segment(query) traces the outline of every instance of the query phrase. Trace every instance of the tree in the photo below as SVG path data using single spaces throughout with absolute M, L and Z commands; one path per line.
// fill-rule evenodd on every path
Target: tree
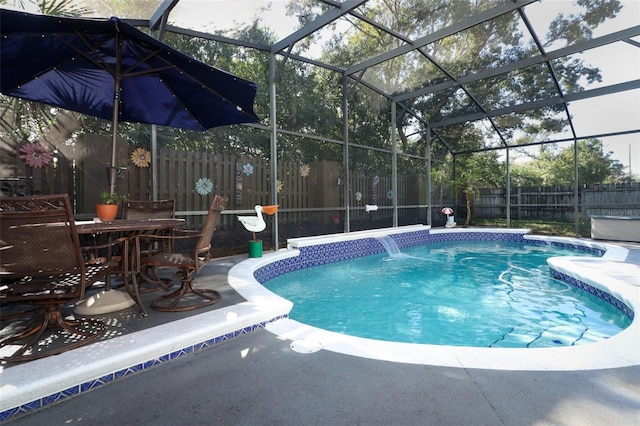
M 391 94 L 404 93 L 450 81 L 456 78 L 530 57 L 535 50 L 522 33 L 515 13 L 498 17 L 422 47 L 419 52 L 396 57 L 366 70 L 348 82 L 349 140 L 354 144 L 384 150 L 391 149 L 391 101 L 357 80 L 376 86 Z M 491 109 L 555 95 L 556 88 L 548 82 L 546 67 L 529 67 L 489 79 L 429 93 L 398 105 L 397 123 L 399 150 L 408 154 L 425 155 L 425 138 L 412 138 L 411 134 L 434 134 L 430 155 L 435 161 L 434 173 L 455 154 L 476 152 L 497 142 L 489 140 L 486 121 L 469 122 L 432 129 L 429 124 L 460 115 L 480 111 L 474 99 L 481 99 L 484 107 Z M 366 18 L 384 25 L 386 31 L 347 14 L 342 19 L 352 24 L 347 33 L 337 32 L 327 41 L 321 56 L 323 61 L 344 69 L 399 46 L 452 25 L 503 2 L 496 0 L 370 0 L 366 5 Z M 277 126 L 317 138 L 342 140 L 342 73 L 277 56 Z M 164 41 L 188 55 L 258 83 L 256 111 L 266 125 L 269 121 L 269 59 L 265 52 L 212 40 L 167 32 Z M 270 156 L 270 133 L 264 130 L 243 126 L 227 126 L 202 133 L 166 128 L 159 128 L 159 143 L 170 148 L 214 151 L 245 155 Z M 557 17 L 549 29 L 548 43 L 564 40 L 569 43 L 588 38 L 594 28 L 621 10 L 618 0 L 578 0 L 582 13 Z M 514 134 L 537 135 L 556 131 L 567 124 L 558 114 L 561 106 L 550 106 L 525 113 L 515 113 L 492 118 L 509 143 Z M 307 162 L 319 159 L 342 159 L 342 145 L 281 133 L 277 139 L 281 158 Z M 1 100 L 3 128 L 22 138 L 37 128 L 43 133 L 58 121 L 47 107 L 31 111 L 6 108 L 4 96 Z M 512 174 L 522 181 L 549 182 L 571 175 L 570 154 L 561 162 L 549 148 L 542 155 L 553 155 L 555 163 L 544 161 L 534 169 L 514 167 Z M 582 81 L 592 82 L 600 78 L 599 71 L 578 60 L 554 62 L 556 77 L 572 91 L 580 91 Z M 503 168 L 497 157 L 489 155 L 478 161 L 467 161 L 457 157 L 458 177 L 480 179 L 469 183 L 477 187 L 491 184 L 486 170 L 498 171 Z M 111 13 L 149 17 L 157 1 L 104 0 L 87 3 L 93 8 L 107 6 Z M 391 166 L 386 152 L 359 150 L 348 167 L 383 172 Z M 302 25 L 332 8 L 331 4 L 307 0 L 289 1 L 288 7 Z M 269 46 L 277 40 L 258 20 L 235 30 L 234 38 Z M 135 146 L 148 144 L 148 126 L 122 123 L 118 132 Z M 110 125 L 105 121 L 75 114 L 82 123 L 82 131 L 108 134 Z M 584 161 L 591 161 L 580 174 L 590 181 L 608 165 L 593 162 L 594 157 L 587 153 Z M 65 12 L 73 0 L 41 0 L 58 14 L 81 12 Z M 318 33 L 296 43 L 296 48 L 304 50 L 320 39 Z M 608 164 L 612 181 L 617 179 L 615 169 L 619 164 Z M 409 107 L 421 120 L 406 112 Z M 69 135 L 79 129 L 67 129 Z M 451 171 L 439 170 L 445 175 Z
M 495 150 L 483 153 L 476 153 L 472 155 L 458 156 L 456 159 L 458 163 L 456 166 L 456 176 L 454 182 L 456 189 L 464 194 L 466 209 L 466 213 L 465 226 L 469 226 L 472 215 L 472 207 L 475 200 L 479 195 L 481 188 L 495 187 L 502 184 L 505 173 L 505 168 L 500 163 Z
M 550 81 L 547 67 L 533 66 L 468 84 L 463 89 L 457 86 L 427 94 L 400 105 L 409 107 L 424 120 L 416 121 L 411 114 L 399 113 L 397 123 L 401 151 L 409 153 L 424 153 L 424 138 L 410 139 L 407 134 L 433 131 L 436 143 L 432 144 L 431 158 L 444 163 L 447 156 L 459 152 L 478 152 L 491 143 L 486 121 L 468 122 L 435 129 L 427 128 L 428 123 L 480 111 L 475 99 L 479 99 L 483 107 L 489 110 L 550 97 L 557 96 L 557 89 Z M 390 93 L 406 93 L 418 88 L 432 86 L 463 76 L 527 58 L 536 53 L 536 48 L 523 33 L 515 15 L 506 14 L 422 47 L 419 54 L 399 56 L 367 69 L 361 79 Z M 492 0 L 469 1 L 465 0 L 430 0 L 372 1 L 367 3 L 367 18 L 381 24 L 390 31 L 385 31 L 346 15 L 344 19 L 352 24 L 345 33 L 336 34 L 328 43 L 323 55 L 323 61 L 346 68 L 406 43 L 393 34 L 401 34 L 410 40 L 435 32 L 500 3 Z M 549 29 L 548 44 L 564 40 L 568 45 L 589 38 L 593 29 L 619 12 L 621 8 L 620 1 L 580 0 L 576 4 L 583 12 L 566 16 L 558 15 Z M 536 136 L 557 131 L 567 125 L 563 107 L 559 104 L 528 111 L 494 117 L 493 121 L 509 144 L 516 133 Z M 353 89 L 350 101 L 349 131 L 357 140 L 374 141 L 376 147 L 389 147 L 388 109 L 372 108 Z M 600 79 L 599 70 L 589 66 L 579 59 L 554 63 L 556 78 L 573 91 L 581 90 L 581 81 L 592 82 Z M 459 179 L 466 180 L 468 189 L 472 186 L 468 179 L 477 176 L 482 180 L 484 171 L 470 169 L 479 166 L 498 171 L 502 166 L 497 162 L 489 167 L 486 161 L 472 161 L 457 166 Z M 327 9 L 310 1 L 297 1 L 292 7 L 299 16 L 316 17 Z
M 512 177 L 517 178 L 516 182 L 522 186 L 571 186 L 574 182 L 574 149 L 572 144 L 560 149 L 550 144 L 542 146 L 540 154 L 533 160 L 526 163 L 514 165 L 511 170 Z M 612 152 L 604 153 L 602 141 L 596 139 L 588 139 L 577 142 L 578 154 L 578 185 L 605 183 L 616 183 L 624 180 L 624 167 L 619 161 L 611 158 Z
M 107 16 L 105 17 L 116 16 L 125 18 L 148 19 L 157 8 L 159 2 L 156 0 L 137 0 L 133 1 L 129 0 L 84 0 L 83 2 L 88 10 L 93 10 L 99 16 Z M 76 2 L 78 0 L 67 0 Z
M 74 129 L 66 130 L 63 124 L 71 122 L 77 126 L 78 122 L 74 118 L 77 114 L 44 105 L 39 103 L 27 101 L 12 97 L 0 95 L 0 156 L 4 170 L 9 174 L 13 174 L 15 165 L 13 161 L 17 155 L 19 145 L 27 141 L 31 142 L 38 141 L 48 143 L 47 134 L 53 132 L 58 132 L 62 134 L 71 135 Z M 40 0 L 37 4 L 40 10 L 44 14 L 59 16 L 76 17 L 83 15 L 87 12 L 73 0 Z M 6 0 L 0 0 L 0 5 L 6 4 Z

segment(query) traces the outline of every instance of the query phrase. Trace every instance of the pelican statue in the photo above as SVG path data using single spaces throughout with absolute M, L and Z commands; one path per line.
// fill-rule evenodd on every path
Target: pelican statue
M 255 205 L 256 216 L 238 216 L 238 220 L 242 223 L 245 228 L 253 233 L 253 240 L 256 241 L 255 233 L 263 231 L 266 227 L 266 223 L 262 215 L 263 212 L 269 215 L 272 215 L 276 213 L 278 205 L 265 206 Z

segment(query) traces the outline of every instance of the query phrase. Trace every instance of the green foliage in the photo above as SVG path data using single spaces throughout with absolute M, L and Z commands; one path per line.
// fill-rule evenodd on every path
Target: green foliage
M 0 136 L 10 148 L 11 154 L 7 152 L 2 154 L 15 155 L 18 146 L 26 141 L 32 141 L 39 140 L 58 125 L 59 110 L 43 104 L 27 101 L 12 97 L 0 95 Z M 79 17 L 86 13 L 86 9 L 79 5 L 73 0 L 39 0 L 37 4 L 43 14 L 58 16 Z M 1 0 L 0 5 L 7 3 Z
M 127 195 L 123 195 L 115 193 L 111 193 L 107 191 L 103 191 L 100 196 L 103 204 L 116 204 L 120 202 L 124 201 L 128 198 Z
M 512 219 L 510 222 L 510 228 L 530 229 L 532 234 L 575 237 L 575 222 L 570 222 L 544 221 L 537 219 L 535 221 L 521 220 L 516 220 Z M 475 219 L 471 222 L 473 226 L 502 227 L 506 227 L 506 219 L 495 218 L 489 219 Z M 585 237 L 590 236 L 590 221 L 581 221 L 578 228 L 579 236 Z
M 476 153 L 494 142 L 489 140 L 490 129 L 476 123 L 464 123 L 433 129 L 428 125 L 466 113 L 482 113 L 475 99 L 481 99 L 484 108 L 494 109 L 558 95 L 545 65 L 529 67 L 468 84 L 465 91 L 452 86 L 399 105 L 396 125 L 399 151 L 407 154 L 426 155 L 426 134 L 432 134 L 430 156 L 433 161 L 433 182 L 454 181 L 456 188 L 466 194 L 469 209 L 479 188 L 504 184 L 505 167 L 495 151 L 483 154 Z M 455 76 L 465 76 L 530 57 L 536 49 L 520 31 L 515 18 L 508 14 L 424 46 L 419 53 L 400 56 L 363 72 L 362 80 L 394 94 L 442 84 Z M 276 107 L 277 127 L 311 136 L 307 138 L 285 133 L 278 134 L 278 158 L 304 162 L 319 160 L 342 161 L 342 145 L 327 140 L 343 140 L 342 93 L 342 73 L 277 56 L 277 92 Z M 366 4 L 367 18 L 380 23 L 390 31 L 383 31 L 347 15 L 343 18 L 354 24 L 347 33 L 336 31 L 320 54 L 323 61 L 344 69 L 406 43 L 392 34 L 400 34 L 408 40 L 418 39 L 502 3 L 498 0 L 405 0 L 401 1 L 371 1 Z M 350 79 L 347 83 L 348 118 L 351 169 L 381 174 L 390 171 L 391 127 L 391 102 L 375 91 Z M 188 55 L 259 84 L 255 108 L 263 126 L 270 124 L 269 57 L 267 52 L 212 40 L 166 32 L 163 41 Z M 203 133 L 170 128 L 158 127 L 159 147 L 186 150 L 223 152 L 240 156 L 270 157 L 270 131 L 260 128 L 245 126 L 223 126 Z M 59 117 L 50 108 L 0 96 L 2 137 L 17 141 L 36 138 L 55 126 L 60 127 Z M 576 0 L 583 13 L 556 17 L 547 37 L 550 43 L 565 40 L 567 44 L 590 38 L 594 28 L 621 10 L 618 0 Z M 571 149 L 556 151 L 555 147 L 548 147 L 532 162 L 511 167 L 512 179 L 523 185 L 567 184 L 573 182 L 573 155 Z M 555 134 L 567 124 L 558 105 L 492 118 L 507 140 L 517 134 L 528 140 L 540 140 L 540 135 Z M 579 184 L 619 181 L 622 175 L 622 165 L 603 153 L 600 141 L 581 141 L 579 145 Z M 89 0 L 81 4 L 106 16 L 149 17 L 155 8 L 158 0 Z M 553 62 L 556 76 L 569 93 L 581 91 L 581 83 L 600 80 L 599 69 L 585 65 L 580 59 Z M 254 22 L 234 30 L 233 37 L 262 46 L 271 46 L 277 40 L 275 35 L 261 23 L 259 16 Z M 308 0 L 288 1 L 287 9 L 303 26 L 332 8 L 329 4 Z M 120 123 L 119 137 L 126 139 L 131 147 L 148 147 L 150 138 L 148 125 Z M 66 133 L 110 134 L 110 122 L 73 113 L 79 123 L 77 127 L 69 127 Z M 72 0 L 40 0 L 44 13 L 75 16 L 85 12 Z M 319 40 L 317 33 L 295 44 L 302 52 Z M 475 153 L 455 156 L 457 177 L 452 176 L 453 152 Z M 415 111 L 420 120 L 405 112 L 408 106 Z
M 498 109 L 504 106 L 544 99 L 557 95 L 557 90 L 545 65 L 536 65 L 468 84 L 465 94 L 456 87 L 447 88 L 415 100 L 413 106 L 427 122 L 434 122 L 468 113 L 481 112 L 473 97 L 478 98 L 485 109 Z M 536 49 L 517 28 L 516 21 L 505 15 L 428 45 L 423 48 L 441 66 L 455 76 L 467 75 L 530 57 Z M 378 16 L 371 16 L 374 20 L 393 23 L 392 29 L 402 34 L 415 34 L 419 36 L 433 32 L 473 14 L 497 5 L 495 1 L 420 1 L 400 3 L 386 2 L 375 10 Z M 595 1 L 583 0 L 576 3 L 585 11 L 579 14 L 558 17 L 548 36 L 550 42 L 566 39 L 569 44 L 589 37 L 593 28 L 620 11 L 619 1 Z M 494 117 L 494 122 L 508 141 L 517 132 L 534 136 L 566 128 L 567 123 L 562 104 Z M 447 80 L 441 69 L 435 69 L 425 61 L 410 63 L 408 57 L 402 66 L 386 67 L 378 67 L 367 71 L 367 80 L 375 82 L 384 81 L 404 82 L 415 81 L 415 85 L 405 83 L 403 91 L 409 91 L 418 87 L 436 85 Z M 435 136 L 449 149 L 457 152 L 481 148 L 485 145 L 489 132 L 465 123 L 437 129 Z M 580 81 L 594 82 L 601 79 L 599 69 L 588 66 L 578 58 L 562 63 L 558 61 L 554 63 L 555 75 L 570 92 L 581 91 Z M 360 38 L 354 36 L 343 43 L 349 43 L 348 51 L 367 57 L 373 54 L 361 53 L 370 51 L 371 40 L 367 34 L 367 42 L 358 44 Z M 405 125 L 410 123 L 409 116 L 398 119 Z M 412 73 L 411 77 L 403 78 L 399 72 Z M 372 71 L 381 75 L 371 76 Z M 447 152 L 434 153 L 443 156 Z M 418 9 L 425 13 L 415 13 Z M 413 130 L 413 125 L 406 128 Z
M 526 163 L 513 165 L 511 169 L 511 175 L 514 182 L 520 186 L 537 186 L 572 185 L 574 181 L 574 149 L 573 144 L 569 144 L 559 150 L 557 146 L 549 144 L 542 147 L 539 155 L 531 161 Z M 595 139 L 577 141 L 578 177 L 578 185 L 584 185 L 598 183 L 615 183 L 624 181 L 624 172 L 622 164 L 618 161 L 611 158 L 612 152 L 604 153 L 602 141 Z
M 77 4 L 77 1 L 73 0 L 40 0 L 38 3 L 41 13 L 48 15 L 74 17 L 79 17 L 87 13 L 87 10 L 83 7 Z
M 550 26 L 547 36 L 549 43 L 559 40 L 566 40 L 567 45 L 586 40 L 591 39 L 593 35 L 593 29 L 610 17 L 615 17 L 622 7 L 618 0 L 605 1 L 601 0 L 577 0 L 575 4 L 584 7 L 584 11 L 580 13 L 567 15 L 560 14 L 554 19 Z
M 479 195 L 480 188 L 490 187 L 494 187 L 504 182 L 505 169 L 499 162 L 495 150 L 483 153 L 477 153 L 470 155 L 462 155 L 455 157 L 458 162 L 456 169 L 457 173 L 454 182 L 456 189 L 464 194 L 467 212 L 465 226 L 468 226 L 472 216 L 472 207 L 475 200 Z
M 96 11 L 98 16 L 104 16 L 108 17 L 112 16 L 116 16 L 124 18 L 129 18 L 148 19 L 156 9 L 159 3 L 157 0 L 137 0 L 133 1 L 129 0 L 85 0 L 81 2 L 86 5 L 87 9 Z M 67 0 L 71 2 L 79 3 L 77 0 Z

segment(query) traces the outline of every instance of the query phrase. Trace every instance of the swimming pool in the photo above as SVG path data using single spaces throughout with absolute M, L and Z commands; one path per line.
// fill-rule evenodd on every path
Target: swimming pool
M 591 343 L 611 337 L 628 326 L 632 320 L 617 308 L 584 290 L 550 277 L 546 259 L 555 256 L 584 255 L 598 256 L 599 252 L 589 252 L 544 244 L 510 241 L 437 242 L 398 250 L 389 236 L 380 240 L 391 253 L 382 253 L 291 272 L 279 276 L 262 283 L 266 288 L 294 303 L 290 318 L 312 326 L 345 334 L 373 339 L 411 343 L 489 347 L 551 347 Z
M 264 288 L 260 283 L 281 274 L 314 266 L 382 252 L 385 248 L 374 238 L 390 234 L 402 249 L 430 242 L 447 241 L 485 241 L 489 240 L 512 241 L 535 241 L 541 244 L 560 245 L 606 251 L 602 258 L 588 258 L 577 256 L 552 258 L 548 262 L 555 277 L 572 285 L 588 289 L 602 298 L 620 305 L 632 319 L 640 304 L 638 276 L 640 269 L 637 265 L 619 262 L 626 257 L 627 250 L 617 246 L 568 238 L 531 236 L 526 230 L 488 229 L 445 229 L 432 230 L 426 226 L 413 226 L 290 240 L 288 249 L 269 254 L 262 258 L 245 261 L 233 268 L 229 275 L 229 283 L 257 309 L 276 309 L 286 317 L 294 304 Z M 640 340 L 640 330 L 637 319 L 626 329 L 605 341 L 578 346 L 546 348 L 490 348 L 393 342 L 349 336 L 313 327 L 291 319 L 283 319 L 267 325 L 267 330 L 292 341 L 292 348 L 301 352 L 311 352 L 322 349 L 363 357 L 399 362 L 460 367 L 523 370 L 567 370 L 608 368 L 640 364 L 640 355 L 637 350 Z

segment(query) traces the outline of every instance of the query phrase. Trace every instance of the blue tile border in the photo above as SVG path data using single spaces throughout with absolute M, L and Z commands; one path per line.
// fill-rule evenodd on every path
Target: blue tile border
M 0 413 L 0 423 L 15 419 L 16 417 L 25 415 L 50 405 L 57 403 L 86 392 L 114 382 L 115 381 L 149 369 L 156 366 L 175 359 L 185 355 L 191 354 L 245 334 L 252 333 L 258 329 L 263 328 L 269 323 L 288 318 L 288 313 L 268 320 L 221 335 L 157 357 L 149 360 L 103 376 L 97 379 L 82 383 L 53 394 L 38 399 L 4 411 Z
M 380 241 L 372 237 L 365 237 L 361 239 L 306 246 L 299 248 L 299 256 L 279 260 L 266 265 L 256 270 L 253 275 L 258 282 L 263 283 L 282 274 L 311 267 L 384 252 L 385 248 Z M 478 241 L 490 241 L 525 242 L 531 245 L 550 245 L 582 251 L 596 254 L 601 256 L 606 251 L 578 244 L 539 240 L 524 239 L 524 234 L 517 232 L 512 233 L 498 232 L 472 232 L 432 233 L 428 230 L 403 233 L 388 235 L 400 249 L 439 242 Z
M 633 321 L 634 317 L 634 311 L 626 304 L 614 296 L 604 291 L 568 275 L 560 272 L 550 267 L 550 272 L 554 278 L 581 289 L 586 292 L 595 296 L 614 307 L 620 311 L 631 320 Z
M 561 242 L 541 240 L 535 240 L 525 239 L 526 243 L 531 245 L 535 245 L 552 246 L 562 248 L 567 248 L 578 251 L 582 251 L 586 253 L 597 254 L 595 255 L 601 256 L 605 254 L 606 250 L 587 246 L 579 244 L 575 244 L 566 242 Z
M 275 261 L 256 270 L 254 276 L 258 282 L 262 283 L 285 273 L 312 267 L 384 252 L 385 248 L 380 241 L 372 237 L 367 237 L 361 239 L 337 242 L 301 247 L 299 256 Z M 398 247 L 402 248 L 424 244 L 429 241 L 429 230 L 390 235 Z

